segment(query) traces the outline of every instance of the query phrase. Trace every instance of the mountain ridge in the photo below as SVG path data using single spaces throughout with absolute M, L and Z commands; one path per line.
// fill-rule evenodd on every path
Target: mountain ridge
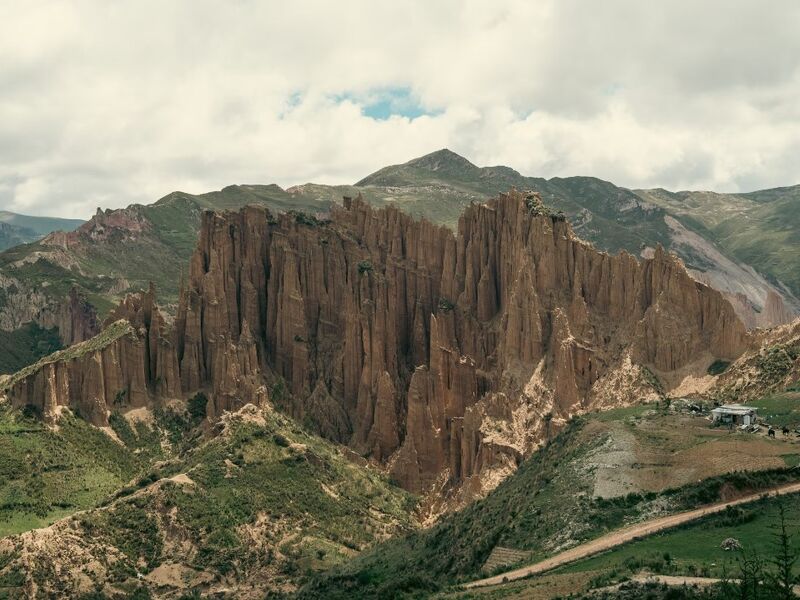
M 198 196 L 174 191 L 150 205 L 132 205 L 124 209 L 101 211 L 74 232 L 54 232 L 36 243 L 14 247 L 0 254 L 0 337 L 31 340 L 31 347 L 19 356 L 34 355 L 49 343 L 42 337 L 31 338 L 22 331 L 30 322 L 43 330 L 58 329 L 63 345 L 77 342 L 97 331 L 90 314 L 98 313 L 100 322 L 126 293 L 147 288 L 149 281 L 155 281 L 168 318 L 174 315 L 183 268 L 194 249 L 203 209 L 237 209 L 248 204 L 260 204 L 277 211 L 302 210 L 323 216 L 345 196 L 361 195 L 376 207 L 391 205 L 455 229 L 460 214 L 473 202 L 484 202 L 497 192 L 511 188 L 539 190 L 547 204 L 570 219 L 577 234 L 612 254 L 624 249 L 635 256 L 650 256 L 659 244 L 677 253 L 696 278 L 723 291 L 749 328 L 779 324 L 793 317 L 799 305 L 792 286 L 772 277 L 771 271 L 790 279 L 795 276 L 790 259 L 800 250 L 800 242 L 787 241 L 788 231 L 778 240 L 773 232 L 749 229 L 745 241 L 737 234 L 736 219 L 749 220 L 746 210 L 779 205 L 783 200 L 765 204 L 741 197 L 711 196 L 718 216 L 736 208 L 728 221 L 701 222 L 696 214 L 706 202 L 695 193 L 686 200 L 652 191 L 628 190 L 596 178 L 575 177 L 546 179 L 526 177 L 507 167 L 479 167 L 446 148 L 404 163 L 383 168 L 352 186 L 329 186 L 311 183 L 283 189 L 275 185 L 234 185 Z M 0 361 L 0 369 L 8 373 L 25 365 L 11 357 Z M 751 262 L 743 262 L 737 251 Z M 780 222 L 773 227 L 787 229 Z

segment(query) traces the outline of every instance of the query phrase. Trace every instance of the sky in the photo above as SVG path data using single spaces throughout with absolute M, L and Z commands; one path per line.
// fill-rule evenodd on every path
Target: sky
M 504 164 L 532 177 L 591 175 L 628 187 L 745 191 L 800 183 L 800 1 L 674 0 L 655 2 L 636 0 L 383 1 L 125 0 L 70 1 L 0 0 L 0 208 L 26 214 L 87 218 L 97 209 L 152 202 L 174 190 L 199 193 L 238 183 L 276 183 L 284 187 L 305 183 L 352 183 L 374 171 L 446 147 L 482 166 Z

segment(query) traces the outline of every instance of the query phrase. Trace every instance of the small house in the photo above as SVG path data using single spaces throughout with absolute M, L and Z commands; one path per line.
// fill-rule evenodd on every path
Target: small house
M 728 404 L 713 409 L 711 412 L 713 421 L 720 423 L 732 423 L 736 425 L 750 425 L 755 423 L 757 419 L 757 408 L 738 404 Z

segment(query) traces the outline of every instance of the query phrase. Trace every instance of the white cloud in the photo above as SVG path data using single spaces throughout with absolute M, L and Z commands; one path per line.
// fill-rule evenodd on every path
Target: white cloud
M 234 183 L 350 183 L 387 164 L 401 162 L 446 145 L 479 164 L 504 164 L 536 176 L 596 175 L 622 185 L 737 190 L 797 183 L 800 129 L 800 4 L 792 0 L 651 3 L 632 0 L 569 0 L 489 2 L 296 1 L 292 2 L 136 1 L 0 2 L 0 207 L 29 213 L 87 217 L 96 208 L 152 201 L 176 188 L 199 193 Z M 388 89 L 403 90 L 431 115 L 411 119 L 398 115 L 378 120 L 364 115 L 366 105 Z

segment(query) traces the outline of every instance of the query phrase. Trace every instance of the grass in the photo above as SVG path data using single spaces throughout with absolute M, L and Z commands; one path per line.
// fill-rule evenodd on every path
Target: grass
M 130 480 L 144 466 L 141 459 L 97 429 L 74 417 L 63 417 L 57 431 L 50 430 L 39 422 L 7 407 L 0 407 L 0 537 L 49 524 L 58 519 L 80 510 L 95 506 L 103 498 Z
M 9 374 L 17 371 L 47 355 L 61 349 L 61 342 L 56 328 L 45 329 L 34 323 L 27 323 L 20 328 L 9 332 L 3 332 L 0 336 L 0 374 Z
M 761 398 L 757 400 L 748 402 L 748 404 L 758 408 L 758 416 L 772 425 L 780 427 L 787 426 L 793 429 L 800 425 L 800 392 L 792 391 L 794 392 L 783 392 Z
M 737 553 L 723 550 L 720 545 L 726 538 L 735 538 L 740 542 L 744 550 L 757 553 L 761 556 L 769 556 L 774 542 L 774 528 L 778 522 L 778 502 L 784 503 L 790 533 L 794 536 L 796 543 L 800 538 L 800 496 L 792 495 L 780 499 L 770 498 L 732 509 L 641 540 L 632 542 L 616 549 L 563 568 L 560 572 L 599 571 L 611 571 L 634 573 L 646 568 L 656 573 L 667 574 L 700 575 L 714 577 L 735 574 Z
M 591 456 L 606 440 L 607 422 L 634 419 L 645 418 L 652 407 L 640 406 L 599 413 L 575 420 L 546 446 L 521 464 L 518 470 L 485 498 L 454 514 L 448 515 L 431 528 L 400 539 L 391 540 L 361 555 L 347 565 L 317 578 L 301 593 L 301 597 L 358 598 L 382 597 L 398 589 L 411 598 L 441 591 L 456 583 L 479 577 L 485 560 L 496 545 L 531 551 L 531 563 L 624 526 L 650 517 L 682 511 L 718 501 L 727 490 L 754 491 L 800 478 L 794 470 L 781 469 L 721 475 L 683 486 L 655 492 L 634 493 L 606 499 L 592 496 L 594 483 Z
M 313 573 L 339 565 L 359 551 L 394 532 L 410 530 L 416 500 L 373 469 L 352 464 L 336 446 L 303 432 L 293 421 L 276 413 L 267 413 L 265 423 L 238 420 L 228 421 L 223 434 L 198 444 L 163 462 L 132 484 L 121 489 L 101 507 L 78 514 L 76 535 L 91 539 L 86 548 L 116 548 L 122 556 L 102 582 L 130 590 L 140 577 L 167 560 L 232 581 L 243 582 L 252 577 L 278 590 L 304 581 Z M 59 587 L 62 576 L 51 570 L 34 573 L 40 586 Z M 0 563 L 0 579 L 21 565 L 11 559 Z M 136 432 L 116 423 L 131 445 L 136 443 Z M 181 473 L 191 481 L 180 484 L 167 478 Z M 192 410 L 199 414 L 199 399 Z
M 231 434 L 212 440 L 190 455 L 182 466 L 202 490 L 202 495 L 178 486 L 167 487 L 165 505 L 176 507 L 181 520 L 191 532 L 198 547 L 196 566 L 213 570 L 223 575 L 242 570 L 249 559 L 249 549 L 239 533 L 240 526 L 254 523 L 261 514 L 274 520 L 276 540 L 283 537 L 283 522 L 295 523 L 304 533 L 295 540 L 291 540 L 282 552 L 292 557 L 294 563 L 302 563 L 314 569 L 327 568 L 343 561 L 350 551 L 364 548 L 374 540 L 367 530 L 378 526 L 374 518 L 375 509 L 408 526 L 408 516 L 413 504 L 412 498 L 371 471 L 361 469 L 344 461 L 329 444 L 307 435 L 282 416 L 275 415 L 265 428 L 250 424 L 238 424 Z

